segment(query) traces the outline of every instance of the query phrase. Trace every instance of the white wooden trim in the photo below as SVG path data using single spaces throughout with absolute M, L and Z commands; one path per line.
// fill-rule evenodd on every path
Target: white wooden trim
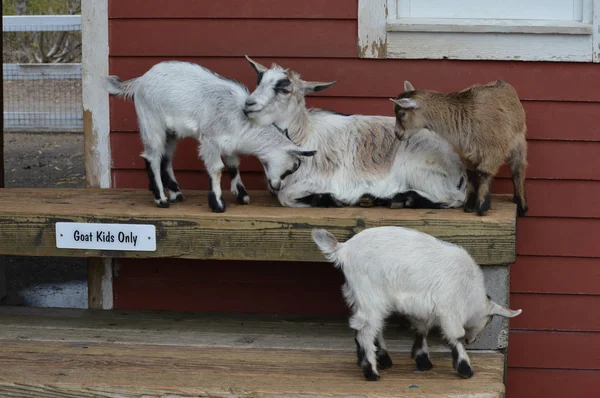
M 109 100 L 107 91 L 103 88 L 102 79 L 109 74 L 108 61 L 108 0 L 82 0 L 82 87 L 84 116 L 86 140 L 86 173 L 89 187 L 110 188 L 110 180 L 111 157 L 109 136 L 110 132 L 109 113 Z
M 89 187 L 110 188 L 111 184 L 111 167 L 109 101 L 108 92 L 103 88 L 102 79 L 109 74 L 108 11 L 108 0 L 82 0 L 82 81 L 84 120 L 84 146 L 86 173 L 86 180 Z M 101 283 L 102 309 L 113 309 L 112 265 L 112 261 L 108 258 L 103 264 L 102 270 L 95 267 L 96 271 L 101 271 Z
M 515 33 L 548 34 L 587 35 L 591 35 L 593 27 L 591 23 L 587 23 L 574 21 L 551 21 L 529 20 L 502 20 L 480 19 L 449 19 L 402 18 L 387 22 L 387 32 L 440 32 L 463 33 Z
M 52 63 L 50 64 L 3 64 L 3 81 L 11 80 L 60 79 L 81 79 L 82 75 L 81 64 L 76 63 L 70 64 L 60 64 Z
M 2 16 L 3 32 L 36 31 L 78 31 L 81 27 L 81 15 L 30 15 L 26 16 Z
M 600 63 L 600 0 L 594 0 L 592 21 L 593 23 L 592 44 L 593 62 Z
M 388 7 L 387 0 L 358 0 L 358 39 L 357 50 L 359 58 L 386 58 L 387 41 L 386 22 L 388 15 Z
M 399 4 L 397 0 L 359 0 L 359 57 L 370 58 L 433 59 L 496 60 L 546 61 L 555 62 L 600 62 L 600 0 L 583 0 L 581 7 L 573 10 L 578 14 L 581 10 L 582 21 L 554 21 L 538 20 L 534 21 L 453 19 L 447 18 L 398 18 L 398 10 Z M 381 31 L 381 27 L 377 22 L 382 13 L 376 13 L 377 5 L 384 4 L 387 15 L 386 27 L 386 36 Z
M 387 52 L 388 58 L 417 59 L 442 59 L 485 60 L 547 61 L 558 62 L 592 62 L 592 48 L 592 36 L 564 35 L 509 34 L 485 33 L 451 33 L 419 32 L 389 32 L 388 37 L 388 47 Z

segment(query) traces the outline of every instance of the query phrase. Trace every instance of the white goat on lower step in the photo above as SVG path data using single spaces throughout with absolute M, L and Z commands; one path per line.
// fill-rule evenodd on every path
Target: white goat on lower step
M 231 179 L 231 191 L 243 205 L 250 201 L 238 171 L 240 162 L 238 154 L 245 154 L 257 156 L 265 167 L 270 187 L 275 190 L 279 189 L 284 179 L 298 170 L 302 158 L 315 155 L 315 151 L 307 150 L 296 145 L 283 135 L 273 126 L 262 127 L 252 123 L 244 113 L 243 108 L 249 94 L 247 88 L 240 83 L 223 77 L 199 65 L 185 62 L 169 61 L 157 64 L 140 77 L 122 82 L 116 75 L 105 78 L 105 85 L 110 94 L 134 100 L 144 151 L 141 155 L 145 160 L 150 182 L 150 190 L 154 193 L 155 201 L 159 207 L 169 207 L 169 202 L 184 199 L 173 173 L 172 160 L 178 138 L 195 137 L 200 141 L 199 153 L 204 162 L 211 181 L 209 204 L 214 212 L 225 212 L 225 203 L 222 197 L 220 180 L 223 168 L 227 166 Z M 169 197 L 164 194 L 167 189 Z
M 415 341 L 412 348 L 412 354 L 419 370 L 430 370 L 433 366 L 429 358 L 426 340 L 429 330 L 438 325 L 452 350 L 453 365 L 461 377 L 468 378 L 474 374 L 469 359 L 462 342 L 471 343 L 491 320 L 494 314 L 510 318 L 520 315 L 521 310 L 514 311 L 500 306 L 487 296 L 481 269 L 463 248 L 418 231 L 400 227 L 377 227 L 362 231 L 344 243 L 339 243 L 333 235 L 322 229 L 313 229 L 312 238 L 328 260 L 343 271 L 346 281 L 343 287 L 343 295 L 353 314 L 350 320 L 350 327 L 356 330 L 358 362 L 367 380 L 379 380 L 377 361 L 382 368 L 393 366 L 382 335 L 385 319 L 393 313 L 406 315 L 415 329 Z

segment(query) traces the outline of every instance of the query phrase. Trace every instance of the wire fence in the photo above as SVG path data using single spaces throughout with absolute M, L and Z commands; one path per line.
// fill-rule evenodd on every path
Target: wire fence
M 3 54 L 5 60 L 18 62 L 3 64 L 3 111 L 4 131 L 34 131 L 38 132 L 57 131 L 83 131 L 81 75 L 81 63 L 63 63 L 67 61 L 81 61 L 80 15 L 63 15 L 61 16 L 3 16 Z M 25 63 L 21 61 L 33 61 L 38 63 Z

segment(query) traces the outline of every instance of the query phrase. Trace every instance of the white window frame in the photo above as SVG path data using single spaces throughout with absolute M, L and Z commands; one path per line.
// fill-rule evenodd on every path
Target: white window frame
M 398 0 L 358 0 L 358 57 L 366 58 L 431 59 L 494 60 L 569 62 L 600 62 L 600 0 L 584 0 L 582 21 L 509 20 L 469 19 L 398 18 L 397 11 Z

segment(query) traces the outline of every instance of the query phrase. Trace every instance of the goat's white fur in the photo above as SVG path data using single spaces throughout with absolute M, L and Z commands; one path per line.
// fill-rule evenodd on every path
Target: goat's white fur
M 353 313 L 349 325 L 357 331 L 357 340 L 366 352 L 367 363 L 363 364 L 377 374 L 373 341 L 381 334 L 386 317 L 395 312 L 406 315 L 410 319 L 418 333 L 425 337 L 432 327 L 439 326 L 446 340 L 458 353 L 459 358 L 456 367 L 463 360 L 470 363 L 461 341 L 472 342 L 487 324 L 493 315 L 512 317 L 519 315 L 521 310 L 513 311 L 500 306 L 486 296 L 483 274 L 480 268 L 463 247 L 442 241 L 422 232 L 401 227 L 377 227 L 362 231 L 344 243 L 339 243 L 333 235 L 322 229 L 313 229 L 312 238 L 330 262 L 343 271 L 346 281 L 343 288 L 343 294 Z M 425 343 L 421 350 L 427 355 L 427 347 Z
M 444 207 L 460 207 L 465 199 L 466 175 L 461 160 L 449 144 L 433 132 L 426 130 L 409 141 L 394 143 L 394 131 L 396 120 L 392 117 L 354 115 L 348 116 L 325 111 L 307 109 L 304 96 L 308 93 L 325 89 L 335 83 L 308 82 L 301 80 L 299 75 L 275 65 L 268 68 L 246 57 L 260 77 L 260 83 L 248 99 L 246 109 L 250 118 L 263 125 L 275 124 L 288 132 L 290 138 L 297 144 L 318 149 L 316 156 L 308 160 L 298 172 L 288 178 L 276 195 L 283 206 L 298 207 L 309 206 L 296 200 L 311 194 L 331 193 L 336 199 L 347 205 L 355 205 L 365 193 L 378 198 L 392 198 L 395 194 L 412 191 Z M 275 89 L 276 83 L 287 78 L 292 82 L 287 91 L 279 94 Z M 357 143 L 370 145 L 375 153 L 366 153 L 357 148 Z M 369 158 L 388 158 L 387 165 L 378 165 Z M 394 153 L 388 153 L 394 145 L 398 145 Z
M 240 83 L 224 78 L 200 65 L 184 62 L 169 61 L 156 64 L 142 76 L 123 82 L 116 76 L 105 78 L 105 85 L 110 94 L 134 100 L 144 151 L 142 155 L 151 165 L 160 194 L 155 200 L 159 203 L 168 203 L 160 176 L 160 163 L 163 156 L 168 159 L 167 172 L 175 180 L 170 160 L 175 149 L 176 141 L 168 143 L 167 132 L 176 138 L 191 137 L 198 139 L 201 144 L 198 149 L 211 179 L 212 187 L 217 202 L 215 211 L 224 211 L 224 204 L 221 195 L 220 179 L 223 166 L 222 156 L 229 169 L 239 167 L 238 154 L 254 155 L 263 162 L 268 162 L 267 176 L 272 186 L 280 187 L 280 176 L 298 164 L 300 156 L 311 156 L 314 152 L 306 150 L 294 144 L 272 126 L 262 127 L 251 122 L 242 111 L 249 93 L 247 88 Z M 231 183 L 231 192 L 237 196 L 239 187 L 246 193 L 238 173 Z M 170 200 L 178 192 L 169 192 Z M 246 195 L 242 200 L 247 203 L 249 199 Z

